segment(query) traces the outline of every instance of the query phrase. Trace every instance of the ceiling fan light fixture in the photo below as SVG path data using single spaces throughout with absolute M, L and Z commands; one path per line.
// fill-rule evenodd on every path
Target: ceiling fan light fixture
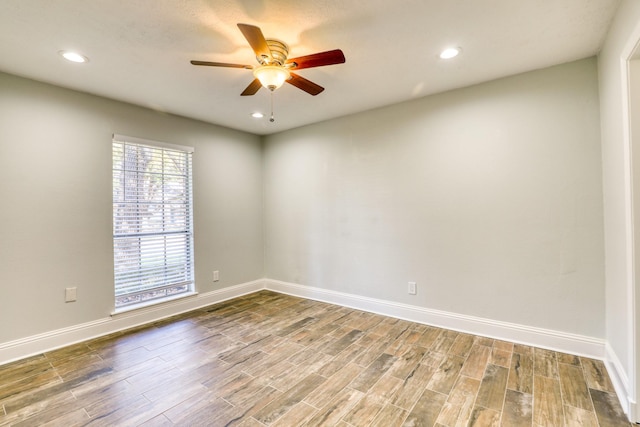
M 285 81 L 291 77 L 289 70 L 283 67 L 274 65 L 264 65 L 254 69 L 253 73 L 263 86 L 271 91 L 274 91 L 283 85 Z

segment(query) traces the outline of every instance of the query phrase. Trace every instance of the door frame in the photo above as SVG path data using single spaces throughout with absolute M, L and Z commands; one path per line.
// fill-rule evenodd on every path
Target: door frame
M 631 34 L 621 53 L 622 101 L 623 139 L 625 162 L 625 180 L 626 228 L 628 232 L 626 237 L 627 257 L 627 284 L 628 336 L 629 377 L 626 404 L 630 421 L 640 423 L 640 408 L 638 408 L 638 392 L 640 388 L 640 376 L 637 372 L 640 368 L 640 324 L 638 326 L 640 302 L 640 280 L 636 280 L 636 266 L 640 266 L 640 215 L 635 214 L 636 210 L 640 213 L 640 184 L 634 192 L 634 183 L 640 183 L 640 126 L 633 132 L 632 115 L 640 115 L 640 89 L 633 91 L 632 86 L 640 88 L 640 41 L 640 25 L 638 23 Z M 639 158 L 634 161 L 634 153 Z

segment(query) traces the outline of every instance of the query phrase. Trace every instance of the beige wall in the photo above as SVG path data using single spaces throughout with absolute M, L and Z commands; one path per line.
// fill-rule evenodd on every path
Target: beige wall
M 595 57 L 334 120 L 266 137 L 264 168 L 266 277 L 278 280 L 451 312 L 600 338 L 604 338 L 604 277 L 602 197 L 598 83 Z M 407 294 L 407 281 L 417 281 L 418 295 Z
M 263 274 L 262 209 L 262 151 L 259 137 L 195 121 L 177 117 L 0 73 L 0 283 L 2 290 L 0 301 L 0 343 L 108 317 L 113 308 L 113 271 L 111 193 L 111 135 L 116 133 L 195 147 L 193 176 L 194 182 L 195 276 L 197 290 L 201 293 L 261 278 Z M 64 287 L 78 286 L 78 302 L 64 303 Z M 219 270 L 221 281 L 213 283 L 211 279 L 213 270 Z
M 194 166 L 196 284 L 201 293 L 265 277 L 422 307 L 605 339 L 605 305 L 599 109 L 596 61 L 591 58 L 334 120 L 262 138 L 0 73 L 0 178 L 3 207 L 0 211 L 0 282 L 6 290 L 0 310 L 12 327 L 0 328 L 0 343 L 106 318 L 112 309 L 111 170 L 110 144 L 112 132 L 195 147 Z M 78 286 L 78 303 L 64 304 L 62 292 L 66 286 Z M 407 295 L 407 281 L 418 282 L 418 295 Z M 221 270 L 221 282 L 210 281 L 212 269 Z

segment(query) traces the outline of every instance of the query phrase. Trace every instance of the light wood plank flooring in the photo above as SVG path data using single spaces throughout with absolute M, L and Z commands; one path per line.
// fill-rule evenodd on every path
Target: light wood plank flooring
M 101 338 L 0 367 L 0 425 L 31 426 L 72 426 L 76 425 L 117 426 L 382 426 L 628 426 L 602 362 L 517 344 L 489 339 L 266 291 L 261 291 L 149 326 Z

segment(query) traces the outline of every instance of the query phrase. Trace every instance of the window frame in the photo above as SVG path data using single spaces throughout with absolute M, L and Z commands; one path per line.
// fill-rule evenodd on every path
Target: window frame
M 112 134 L 112 229 L 114 280 L 114 314 L 159 304 L 169 301 L 195 295 L 195 277 L 193 215 L 193 158 L 194 148 L 186 146 L 118 134 Z M 116 224 L 122 213 L 118 214 L 126 203 L 125 188 L 115 181 L 123 179 L 122 174 L 127 174 L 124 159 L 116 164 L 116 149 L 117 145 L 124 151 L 126 146 L 148 147 L 156 154 L 161 153 L 161 172 L 152 171 L 148 168 L 139 171 L 137 164 L 135 170 L 129 169 L 129 173 L 152 175 L 161 180 L 162 196 L 161 200 L 146 200 L 137 195 L 141 188 L 140 182 L 136 183 L 135 191 L 136 195 L 131 203 L 138 205 L 142 202 L 155 205 L 161 209 L 162 225 L 163 231 L 142 231 L 118 234 L 116 231 L 119 224 L 122 231 L 122 223 Z M 167 239 L 182 238 L 185 242 L 178 242 L 180 253 L 185 258 L 183 262 L 174 264 L 178 270 L 184 269 L 184 274 L 179 273 L 185 280 L 169 283 L 164 283 L 136 291 L 118 294 L 119 280 L 122 287 L 122 266 L 128 262 L 123 256 L 122 246 L 118 250 L 118 242 L 128 239 L 137 240 L 137 248 L 129 249 L 140 258 L 144 257 L 143 244 L 152 245 L 158 241 L 144 239 L 161 239 L 163 249 L 154 249 L 154 255 L 160 255 L 167 266 L 167 258 L 174 255 L 175 242 L 167 243 Z M 180 156 L 184 155 L 184 175 L 177 175 L 184 180 L 180 189 L 185 200 L 184 207 L 184 214 L 178 217 L 184 221 L 184 229 L 167 231 L 165 227 L 167 208 L 172 205 L 166 201 L 166 179 L 170 174 L 165 172 L 166 152 L 179 153 Z M 136 208 L 134 223 L 143 227 L 145 219 Z M 135 277 L 144 278 L 142 263 L 138 267 L 130 270 Z M 150 274 L 147 278 L 157 278 L 163 274 Z M 122 302 L 125 296 L 133 297 L 129 302 Z M 147 223 L 152 223 L 151 219 L 147 217 Z M 123 261 L 119 264 L 118 254 Z M 166 270 L 164 274 L 166 280 L 167 276 Z M 116 199 L 119 194 L 121 199 Z M 121 193 L 117 194 L 117 188 Z M 153 228 L 152 224 L 147 226 Z

